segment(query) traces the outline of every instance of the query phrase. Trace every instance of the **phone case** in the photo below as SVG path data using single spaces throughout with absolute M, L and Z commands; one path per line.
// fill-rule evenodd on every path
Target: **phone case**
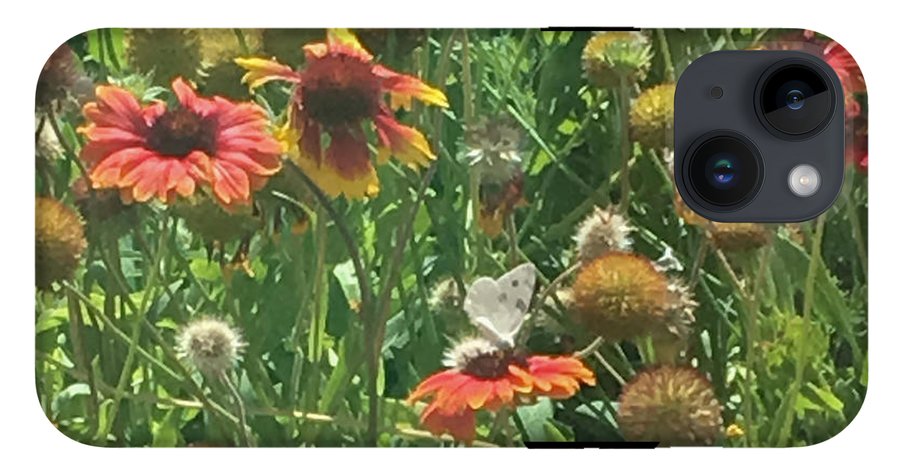
M 782 447 L 821 443 L 843 430 L 860 410 L 867 387 L 867 111 L 865 86 L 858 66 L 843 46 L 812 31 L 758 29 L 621 29 L 442 30 L 102 29 L 79 34 L 54 51 L 39 75 L 35 113 L 36 272 L 35 370 L 38 399 L 49 421 L 70 439 L 97 446 L 423 446 L 634 447 L 675 446 Z M 795 49 L 822 56 L 839 75 L 846 98 L 846 176 L 840 199 L 812 222 L 771 225 L 711 223 L 686 208 L 672 185 L 672 144 L 674 82 L 694 58 L 720 49 Z

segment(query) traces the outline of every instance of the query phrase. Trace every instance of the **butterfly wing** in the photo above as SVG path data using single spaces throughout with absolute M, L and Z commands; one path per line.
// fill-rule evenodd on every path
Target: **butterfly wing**
M 521 328 L 530 305 L 536 281 L 536 270 L 533 264 L 527 263 L 513 269 L 496 280 L 486 277 L 479 278 L 470 286 L 464 304 L 464 308 L 474 325 L 478 327 L 484 337 L 494 342 L 513 346 L 515 337 Z

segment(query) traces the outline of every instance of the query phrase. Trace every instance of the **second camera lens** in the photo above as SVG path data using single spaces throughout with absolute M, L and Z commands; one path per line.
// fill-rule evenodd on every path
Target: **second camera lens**
M 710 208 L 723 211 L 737 209 L 752 200 L 759 188 L 762 178 L 762 165 L 758 152 L 747 140 L 735 133 L 724 131 L 704 135 L 690 149 L 683 163 L 684 176 L 688 179 L 686 183 L 691 193 Z
M 819 69 L 811 64 L 792 62 L 773 66 L 763 77 L 758 93 L 758 110 L 763 121 L 767 126 L 784 135 L 801 138 L 816 132 L 827 125 L 834 113 L 835 103 L 835 94 L 830 82 Z

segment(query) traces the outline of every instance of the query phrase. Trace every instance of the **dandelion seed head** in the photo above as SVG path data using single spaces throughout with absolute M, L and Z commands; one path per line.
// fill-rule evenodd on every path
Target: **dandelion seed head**
M 597 207 L 581 224 L 577 229 L 574 238 L 578 252 L 579 259 L 583 262 L 589 262 L 610 251 L 625 251 L 630 250 L 633 242 L 629 235 L 634 229 L 630 224 L 627 218 L 617 212 L 613 206 L 605 209 Z
M 177 346 L 180 357 L 186 359 L 202 373 L 208 376 L 216 376 L 232 368 L 236 365 L 240 352 L 245 345 L 239 333 L 224 321 L 210 317 L 204 317 L 188 323 L 180 332 L 177 339 Z

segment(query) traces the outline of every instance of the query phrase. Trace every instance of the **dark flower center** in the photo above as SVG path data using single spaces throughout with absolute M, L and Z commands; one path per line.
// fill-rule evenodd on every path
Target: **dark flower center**
M 381 98 L 381 87 L 379 79 L 372 71 L 371 65 L 357 58 L 348 55 L 334 54 L 318 59 L 312 60 L 302 74 L 303 78 L 300 89 L 303 110 L 315 121 L 327 127 L 332 127 L 359 123 L 363 119 L 371 118 L 377 114 Z
M 462 372 L 479 378 L 494 379 L 501 377 L 509 373 L 508 367 L 513 364 L 527 370 L 527 362 L 525 354 L 521 351 L 516 349 L 499 349 L 491 352 L 478 355 L 468 360 Z
M 182 108 L 165 111 L 151 127 L 147 140 L 149 147 L 163 155 L 182 158 L 194 151 L 199 150 L 204 152 L 208 155 L 214 155 L 216 142 L 216 125 L 213 119 L 203 117 L 192 111 Z

